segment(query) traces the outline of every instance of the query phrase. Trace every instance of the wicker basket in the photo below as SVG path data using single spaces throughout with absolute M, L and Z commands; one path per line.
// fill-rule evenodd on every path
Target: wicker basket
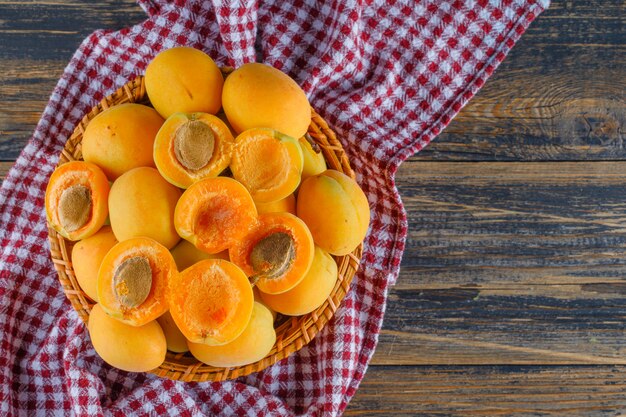
M 262 370 L 297 351 L 312 340 L 315 336 L 330 320 L 348 291 L 352 280 L 359 265 L 362 252 L 362 244 L 350 254 L 335 258 L 338 266 L 338 279 L 329 297 L 321 306 L 311 313 L 297 317 L 278 317 L 275 325 L 277 336 L 275 344 L 267 356 L 261 360 L 243 367 L 223 368 L 211 367 L 198 361 L 188 353 L 176 354 L 168 351 L 165 362 L 158 368 L 150 371 L 158 376 L 185 381 L 220 381 L 247 375 Z M 87 323 L 90 311 L 93 303 L 80 288 L 73 271 L 71 256 L 73 242 L 62 237 L 48 225 L 51 256 L 58 274 L 60 282 L 68 299 L 83 321 Z M 138 77 L 104 99 L 82 119 L 67 142 L 60 156 L 59 165 L 70 161 L 82 159 L 81 141 L 85 128 L 94 117 L 111 106 L 131 102 L 137 102 L 149 105 L 143 77 Z M 325 121 L 312 109 L 312 120 L 308 132 L 321 149 L 329 168 L 338 170 L 354 178 L 354 173 L 340 143 Z M 225 76 L 233 69 L 227 68 L 222 70 Z

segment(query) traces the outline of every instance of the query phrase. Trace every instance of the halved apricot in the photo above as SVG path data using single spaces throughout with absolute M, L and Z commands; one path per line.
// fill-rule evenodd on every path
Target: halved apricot
M 175 113 L 167 119 L 157 134 L 154 145 L 154 160 L 159 171 L 163 177 L 171 183 L 181 188 L 188 188 L 191 184 L 204 178 L 217 177 L 230 163 L 234 139 L 228 127 L 218 117 L 204 113 Z
M 246 131 L 237 136 L 230 167 L 234 178 L 242 183 L 249 191 L 253 199 L 258 202 L 265 203 L 282 199 L 294 192 L 300 183 L 303 166 L 303 153 L 298 141 L 273 129 L 263 128 L 255 128 Z
M 109 183 L 106 176 L 102 170 L 94 164 L 82 161 L 73 161 L 64 164 L 57 168 L 50 177 L 46 190 L 45 201 L 45 210 L 48 221 L 55 230 L 64 237 L 73 241 L 79 240 L 95 234 L 105 223 L 108 213 L 108 207 L 107 203 L 110 189 Z
M 275 201 L 266 203 L 255 202 L 256 207 L 259 214 L 265 213 L 288 212 L 296 216 L 296 199 L 294 194 L 289 194 L 288 196 L 280 200 Z
M 204 179 L 191 185 L 183 194 L 176 205 L 174 221 L 177 232 L 183 238 L 191 242 L 198 248 L 208 253 L 214 254 L 229 248 L 248 233 L 249 229 L 256 224 L 257 210 L 250 195 L 244 186 L 235 180 L 227 177 L 219 177 Z
M 259 215 L 258 224 L 252 231 L 229 249 L 230 259 L 255 281 L 262 292 L 276 294 L 288 291 L 299 283 L 307 273 L 312 263 L 314 256 L 314 245 L 312 236 L 305 223 L 295 216 L 289 213 L 269 213 Z
M 195 343 L 204 343 L 210 345 L 223 345 L 235 339 L 244 331 L 251 317 L 254 301 L 252 289 L 246 276 L 242 270 L 232 263 L 221 259 L 209 259 L 197 263 L 177 275 L 170 283 L 169 300 L 170 312 L 177 326 L 188 340 Z
M 177 273 L 175 262 L 167 248 L 150 238 L 139 237 L 120 242 L 109 251 L 103 260 L 98 273 L 98 297 L 100 305 L 107 314 L 129 325 L 140 326 L 154 320 L 168 310 L 167 298 L 168 284 Z

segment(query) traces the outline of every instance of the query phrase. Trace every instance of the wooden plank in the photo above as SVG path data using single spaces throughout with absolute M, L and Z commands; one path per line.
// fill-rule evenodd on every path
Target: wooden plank
M 13 165 L 13 162 L 9 162 L 11 161 L 7 162 L 0 162 L 0 183 L 5 179 L 8 173 L 8 172 Z
M 547 367 L 487 367 L 483 366 L 467 367 L 418 367 L 370 366 L 355 396 L 348 407 L 345 416 L 489 416 L 494 415 L 511 416 L 617 416 L 626 414 L 626 367 L 617 366 Z

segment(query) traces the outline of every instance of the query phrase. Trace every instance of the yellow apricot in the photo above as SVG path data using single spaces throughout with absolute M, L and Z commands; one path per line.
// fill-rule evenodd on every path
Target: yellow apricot
M 84 160 L 98 165 L 111 181 L 133 168 L 145 166 L 155 167 L 152 153 L 155 137 L 164 121 L 162 117 L 151 107 L 134 103 L 127 103 L 114 106 L 97 115 L 87 126 L 83 135 L 82 144 L 82 152 Z
M 292 289 L 284 293 L 278 294 L 267 294 L 260 291 L 260 297 L 269 308 L 284 315 L 295 316 L 307 314 L 313 311 L 323 304 L 325 300 L 329 297 L 336 282 L 338 270 L 335 260 L 324 250 L 316 246 L 313 262 L 308 272 L 305 276 L 303 280 Z
M 297 139 L 305 134 L 311 121 L 311 109 L 306 95 L 294 80 L 279 70 L 268 65 L 259 63 L 249 63 L 243 65 L 231 73 L 225 81 L 222 96 L 222 103 L 226 116 L 237 133 L 253 128 L 265 127 L 274 129 Z
M 168 350 L 177 353 L 188 352 L 187 340 L 175 323 L 169 311 L 158 318 L 157 321 L 160 325 L 164 333 L 166 340 Z
M 176 245 L 180 239 L 174 226 L 174 215 L 176 204 L 181 194 L 180 190 L 165 180 L 155 168 L 142 167 L 133 169 L 124 174 L 114 182 L 109 195 L 109 213 L 111 226 L 116 237 L 120 242 L 135 237 L 150 237 L 169 249 Z
M 265 303 L 261 297 L 261 293 L 259 289 L 255 286 L 253 289 L 254 301 L 261 304 L 269 310 L 272 315 L 273 320 L 275 321 L 277 316 L 277 315 L 276 311 L 275 311 Z
M 72 264 L 75 276 L 81 288 L 90 299 L 98 302 L 97 291 L 97 285 L 98 271 L 103 259 L 107 253 L 117 242 L 116 238 L 109 226 L 104 226 L 95 234 L 76 243 L 72 249 Z
M 164 362 L 166 354 L 166 339 L 160 326 L 155 320 L 138 327 L 125 324 L 107 315 L 97 303 L 92 309 L 89 316 L 88 329 L 94 349 L 103 360 L 110 365 L 128 372 L 146 372 L 158 367 Z
M 289 194 L 288 196 L 282 199 L 267 203 L 255 202 L 256 207 L 259 214 L 267 213 L 286 212 L 296 215 L 296 199 L 294 194 Z
M 276 333 L 273 326 L 273 318 L 270 310 L 260 303 L 255 302 L 250 320 L 242 334 L 232 341 L 224 345 L 218 346 L 211 346 L 204 344 L 195 343 L 188 341 L 188 345 L 189 349 L 195 358 L 208 365 L 218 367 L 229 367 L 242 366 L 256 362 L 264 358 L 271 350 L 276 340 Z
M 215 254 L 210 254 L 198 249 L 191 243 L 183 239 L 183 240 L 170 251 L 176 263 L 178 270 L 182 271 L 198 262 L 207 259 L 223 259 L 229 261 L 228 249 Z
M 303 153 L 304 161 L 302 173 L 302 181 L 306 180 L 309 176 L 317 175 L 325 171 L 327 167 L 323 154 L 318 145 L 315 145 L 317 149 L 314 149 L 310 142 L 306 138 L 302 137 L 299 140 Z
M 165 119 L 178 112 L 188 113 L 201 112 L 213 114 L 217 113 L 221 106 L 221 98 L 224 81 L 220 69 L 208 55 L 201 51 L 190 47 L 176 47 L 161 52 L 152 60 L 146 69 L 145 78 L 146 90 L 153 106 Z
M 329 169 L 321 174 L 310 177 L 302 183 L 298 192 L 297 205 L 297 214 L 307 225 L 316 244 L 331 254 L 338 256 L 346 255 L 351 252 L 361 243 L 365 236 L 369 225 L 370 213 L 367 198 L 355 180 L 338 171 Z

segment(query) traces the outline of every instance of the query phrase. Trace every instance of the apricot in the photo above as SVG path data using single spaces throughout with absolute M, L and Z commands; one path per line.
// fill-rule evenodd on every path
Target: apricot
M 155 56 L 146 68 L 145 79 L 146 91 L 154 108 L 166 119 L 173 114 L 179 112 L 189 113 L 200 112 L 216 114 L 221 106 L 221 98 L 224 81 L 220 69 L 210 57 L 202 51 L 189 47 L 176 47 L 164 51 Z
M 201 261 L 179 273 L 170 283 L 170 295 L 169 300 L 170 312 L 177 326 L 187 339 L 195 343 L 203 343 L 211 345 L 222 345 L 228 343 L 238 337 L 245 329 L 251 316 L 254 302 L 252 289 L 246 276 L 243 271 L 231 262 L 219 259 L 211 259 Z
M 216 254 L 210 254 L 198 249 L 191 243 L 183 239 L 170 251 L 176 263 L 178 270 L 182 271 L 196 263 L 206 259 L 223 259 L 228 261 L 229 259 L 228 251 L 225 250 Z
M 88 237 L 96 233 L 104 224 L 108 214 L 107 203 L 110 189 L 108 179 L 99 167 L 91 163 L 80 161 L 71 161 L 60 166 L 52 173 L 47 186 L 45 200 L 45 208 L 47 219 L 53 229 L 67 239 L 74 241 Z
M 276 319 L 277 315 L 276 311 L 275 311 L 268 306 L 267 303 L 265 303 L 261 297 L 261 293 L 258 288 L 258 287 L 254 286 L 253 289 L 254 301 L 261 304 L 269 310 L 272 315 L 274 322 Z
M 297 199 L 297 214 L 307 225 L 316 244 L 331 254 L 338 256 L 346 255 L 353 251 L 363 240 L 368 230 L 370 214 L 367 198 L 355 180 L 336 170 L 327 170 L 321 174 L 310 177 L 301 184 Z
M 174 224 L 179 235 L 192 243 L 201 250 L 213 254 L 220 252 L 228 248 L 247 234 L 249 229 L 256 224 L 257 211 L 252 198 L 244 186 L 232 178 L 223 177 L 205 179 L 191 185 L 182 195 L 175 208 Z
M 146 372 L 158 367 L 165 361 L 166 353 L 166 339 L 160 326 L 155 320 L 138 327 L 130 326 L 108 316 L 98 303 L 92 309 L 89 316 L 88 329 L 93 346 L 97 354 L 108 364 L 122 370 L 130 372 Z
M 232 341 L 224 345 L 216 346 L 188 342 L 189 349 L 194 357 L 200 361 L 208 365 L 218 367 L 229 367 L 242 366 L 256 362 L 264 358 L 271 350 L 276 340 L 276 333 L 273 326 L 273 320 L 271 312 L 262 304 L 255 302 L 250 320 L 242 334 Z
M 89 298 L 97 302 L 97 283 L 98 271 L 103 259 L 107 253 L 117 242 L 116 238 L 109 226 L 103 226 L 97 233 L 76 243 L 72 249 L 71 259 L 75 276 L 81 288 Z
M 133 168 L 145 166 L 154 167 L 152 151 L 156 135 L 165 120 L 152 108 L 144 105 L 133 103 L 126 103 L 111 107 L 98 115 L 90 121 L 83 134 L 82 145 L 82 154 L 85 161 L 92 162 L 100 167 L 111 181 Z
M 187 340 L 175 323 L 169 311 L 158 318 L 157 321 L 161 327 L 164 333 L 168 350 L 177 353 L 188 352 Z
M 162 176 L 171 183 L 181 188 L 188 188 L 192 183 L 205 178 L 218 176 L 230 163 L 234 139 L 229 129 L 218 117 L 204 113 L 175 113 L 167 119 L 158 133 L 154 145 L 154 159 L 157 167 Z
M 311 267 L 302 281 L 289 291 L 279 294 L 270 294 L 260 293 L 260 297 L 266 305 L 275 311 L 285 315 L 296 316 L 307 314 L 321 306 L 331 293 L 337 280 L 338 269 L 335 260 L 324 250 L 316 246 L 314 258 Z
M 241 133 L 236 139 L 230 167 L 234 179 L 242 183 L 249 191 L 255 202 L 266 203 L 282 199 L 294 192 L 300 183 L 303 164 L 303 155 L 299 143 L 294 139 L 275 130 L 264 128 L 254 128 Z
M 171 254 L 166 248 L 154 240 L 144 237 L 138 237 L 117 243 L 106 255 L 102 261 L 98 274 L 97 293 L 99 304 L 105 312 L 116 319 L 133 326 L 140 326 L 156 319 L 168 310 L 168 302 L 167 298 L 168 284 L 177 273 L 175 263 Z
M 305 134 L 311 121 L 311 107 L 305 94 L 295 81 L 279 70 L 268 65 L 259 63 L 249 63 L 243 65 L 231 73 L 225 81 L 222 96 L 222 103 L 226 116 L 237 133 L 253 128 L 265 127 L 274 129 L 295 138 L 299 138 Z
M 116 238 L 120 241 L 142 236 L 151 238 L 171 249 L 180 239 L 174 226 L 174 215 L 177 202 L 181 195 L 181 191 L 163 178 L 155 168 L 141 167 L 127 172 L 116 180 L 111 188 L 108 204 L 111 226 Z
M 266 203 L 255 202 L 256 207 L 259 214 L 265 213 L 282 212 L 288 212 L 296 216 L 296 199 L 294 194 L 289 194 L 288 196 L 280 200 L 275 201 Z
M 305 137 L 301 137 L 299 140 L 303 153 L 304 159 L 301 182 L 313 175 L 317 175 L 325 171 L 327 167 L 322 151 L 317 144 L 310 142 Z
M 229 250 L 230 259 L 244 271 L 256 284 L 262 292 L 276 294 L 288 291 L 299 283 L 307 273 L 312 263 L 314 255 L 314 246 L 312 236 L 304 222 L 292 214 L 286 213 L 268 213 L 259 215 L 257 226 L 233 246 Z

